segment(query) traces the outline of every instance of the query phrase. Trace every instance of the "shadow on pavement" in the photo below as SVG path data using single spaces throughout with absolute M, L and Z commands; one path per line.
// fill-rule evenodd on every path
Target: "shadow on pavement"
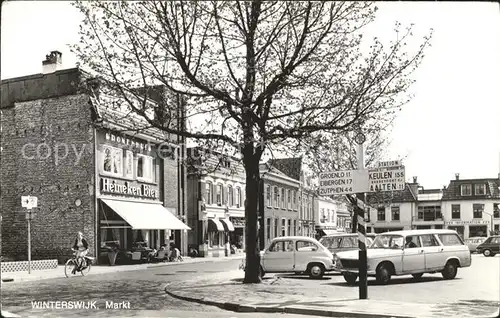
M 409 278 L 391 278 L 388 284 L 382 284 L 373 279 L 367 281 L 368 286 L 380 286 L 393 285 L 410 284 L 414 284 L 431 282 L 440 281 L 444 281 L 445 279 L 438 277 L 426 277 L 424 276 L 419 279 L 415 279 L 411 277 Z M 359 286 L 359 280 L 354 285 L 350 285 L 346 282 L 337 282 L 329 284 L 328 285 L 338 286 L 351 287 Z M 459 280 L 462 278 L 456 278 L 453 280 Z
M 308 277 L 308 276 L 290 275 L 277 275 L 277 277 L 289 279 L 309 280 L 314 281 L 319 281 L 330 280 L 333 278 L 331 277 L 313 278 Z

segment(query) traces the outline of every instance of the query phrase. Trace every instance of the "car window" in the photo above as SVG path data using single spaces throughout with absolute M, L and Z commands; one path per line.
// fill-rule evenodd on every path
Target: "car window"
M 493 244 L 500 244 L 500 238 L 496 237 L 498 238 L 493 238 L 491 242 Z
M 418 236 L 406 236 L 405 241 L 405 248 L 416 248 L 421 247 L 420 242 L 418 238 Z
M 358 240 L 354 237 L 343 237 L 341 243 L 340 247 L 343 248 L 353 248 L 358 246 L 357 241 Z
M 320 243 L 324 246 L 329 249 L 334 249 L 339 247 L 339 237 L 323 237 L 320 241 Z
M 271 252 L 280 252 L 293 251 L 293 242 L 291 241 L 277 241 L 273 243 L 272 243 L 268 250 Z
M 456 234 L 439 234 L 438 236 L 441 242 L 446 246 L 450 246 L 463 245 L 462 241 L 461 240 Z
M 296 244 L 296 249 L 298 252 L 302 252 L 307 251 L 305 252 L 313 251 L 317 251 L 318 249 L 317 245 L 312 242 L 306 241 L 297 241 Z
M 421 235 L 422 245 L 423 247 L 438 246 L 440 245 L 434 236 L 435 235 Z

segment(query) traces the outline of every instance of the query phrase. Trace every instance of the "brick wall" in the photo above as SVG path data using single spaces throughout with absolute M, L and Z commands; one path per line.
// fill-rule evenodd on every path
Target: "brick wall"
M 82 231 L 90 245 L 89 249 L 94 252 L 94 226 L 95 222 L 94 193 L 94 137 L 87 94 L 74 95 L 14 103 L 14 107 L 2 109 L 2 128 L 1 187 L 0 209 L 2 213 L 2 255 L 15 260 L 27 260 L 27 222 L 25 218 L 25 209 L 21 207 L 21 196 L 30 194 L 38 197 L 38 208 L 33 209 L 37 212 L 31 224 L 32 246 L 32 259 L 45 259 L 56 258 L 60 261 L 71 255 L 70 249 L 77 231 Z M 76 199 L 80 199 L 82 203 L 80 207 L 76 207 L 74 203 Z M 65 150 L 64 145 L 68 146 L 68 155 L 64 158 Z

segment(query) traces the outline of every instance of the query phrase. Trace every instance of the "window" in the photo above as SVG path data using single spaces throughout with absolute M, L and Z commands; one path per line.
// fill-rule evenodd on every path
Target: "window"
M 474 185 L 475 195 L 484 195 L 486 194 L 485 185 L 486 184 L 476 184 Z
M 297 220 L 294 220 L 293 223 L 293 235 L 297 235 Z
M 288 222 L 288 235 L 290 236 L 292 235 L 291 228 L 292 221 L 289 219 Z
M 271 205 L 271 187 L 272 186 L 268 185 L 266 187 L 266 202 L 268 207 L 272 206 Z
M 434 221 L 440 219 L 442 219 L 441 206 L 439 205 L 432 205 L 430 206 L 419 206 L 418 209 L 418 218 L 419 220 L 430 221 Z
M 320 241 L 321 244 L 329 249 L 334 249 L 339 248 L 340 243 L 341 241 L 341 237 L 323 237 Z
M 461 195 L 464 196 L 468 196 L 472 195 L 472 188 L 470 184 L 463 184 L 465 185 L 461 185 Z
M 473 218 L 482 218 L 484 209 L 484 204 L 473 204 Z
M 107 146 L 103 146 L 102 172 L 118 176 L 123 176 L 123 149 Z
M 282 236 L 286 236 L 286 219 L 282 219 L 281 230 L 282 228 Z
M 281 202 L 280 207 L 284 209 L 285 207 L 285 189 L 283 188 L 281 188 Z
M 274 187 L 274 207 L 276 208 L 280 207 L 278 206 L 279 198 L 279 191 L 278 187 Z
M 405 239 L 405 248 L 414 248 L 421 247 L 420 242 L 418 236 L 407 236 Z
M 137 178 L 148 182 L 152 182 L 155 181 L 155 169 L 154 158 L 149 156 L 146 156 L 141 154 L 137 154 Z
M 306 241 L 297 241 L 296 244 L 296 248 L 297 252 L 306 252 L 317 251 L 318 249 L 318 248 L 314 243 Z
M 294 242 L 286 240 L 288 241 L 279 241 L 273 242 L 269 248 L 269 252 L 293 252 L 293 243 Z
M 438 236 L 440 240 L 443 244 L 445 246 L 450 246 L 463 245 L 463 244 L 460 238 L 455 234 L 440 234 Z
M 127 178 L 131 178 L 131 180 L 134 176 L 133 175 L 133 155 L 132 151 L 126 150 L 125 167 L 125 177 Z
M 499 244 L 500 244 L 500 239 L 499 237 L 495 237 L 497 238 L 493 238 L 491 241 L 491 244 L 496 244 L 494 245 Z
M 271 235 L 271 218 L 267 218 L 266 223 L 266 240 L 270 239 Z
M 493 203 L 493 214 L 494 218 L 500 218 L 500 212 L 499 203 Z
M 238 209 L 241 205 L 241 189 L 240 187 L 236 187 L 236 206 Z
M 206 185 L 206 197 L 207 195 L 206 202 L 208 204 L 212 204 L 213 202 L 213 194 L 212 183 L 210 182 L 206 182 L 205 187 Z
M 279 220 L 280 219 L 276 218 L 274 224 L 274 237 L 278 237 L 278 232 Z
M 296 210 L 297 210 L 297 193 L 294 189 L 293 194 L 293 209 Z
M 228 186 L 228 204 L 230 207 L 234 206 L 234 199 L 233 188 L 232 186 Z
M 392 221 L 400 221 L 400 207 L 398 206 L 393 206 L 391 207 Z
M 385 221 L 385 207 L 378 207 L 377 212 L 377 220 L 380 221 Z
M 287 191 L 287 208 L 290 209 L 292 208 L 291 204 L 292 200 L 291 191 L 289 188 Z
M 458 204 L 453 204 L 452 207 L 452 219 L 460 219 L 461 217 L 460 213 L 461 213 L 460 209 L 460 205 Z
M 210 247 L 217 247 L 221 244 L 220 239 L 220 237 L 219 232 L 209 232 L 209 235 Z
M 342 248 L 354 248 L 358 247 L 357 237 L 343 237 L 341 241 L 340 246 Z
M 435 238 L 434 235 L 421 235 L 422 245 L 423 247 L 438 246 L 439 246 L 439 244 Z
M 218 206 L 220 206 L 222 205 L 223 197 L 222 192 L 223 188 L 222 184 L 217 184 L 216 193 L 216 202 Z

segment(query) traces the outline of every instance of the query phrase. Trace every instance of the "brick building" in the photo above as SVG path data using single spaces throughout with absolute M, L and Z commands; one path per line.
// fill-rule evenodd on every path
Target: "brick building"
M 181 222 L 185 216 L 185 179 L 179 163 L 174 159 L 162 155 L 158 145 L 165 144 L 176 151 L 182 151 L 180 145 L 183 141 L 179 136 L 167 136 L 153 129 L 138 129 L 145 122 L 129 114 L 119 107 L 111 107 L 112 102 L 99 88 L 98 82 L 85 72 L 78 68 L 59 70 L 62 54 L 54 50 L 43 63 L 43 73 L 4 80 L 1 84 L 1 181 L 0 195 L 2 254 L 6 259 L 23 260 L 27 258 L 27 229 L 24 211 L 20 201 L 21 195 L 32 195 L 38 197 L 38 205 L 31 225 L 32 259 L 56 258 L 61 262 L 71 254 L 71 246 L 77 231 L 82 231 L 88 242 L 91 255 L 100 255 L 105 241 L 118 241 L 121 249 L 126 250 L 137 240 L 147 240 L 149 246 L 153 247 L 172 239 L 185 251 L 186 240 L 185 225 Z

